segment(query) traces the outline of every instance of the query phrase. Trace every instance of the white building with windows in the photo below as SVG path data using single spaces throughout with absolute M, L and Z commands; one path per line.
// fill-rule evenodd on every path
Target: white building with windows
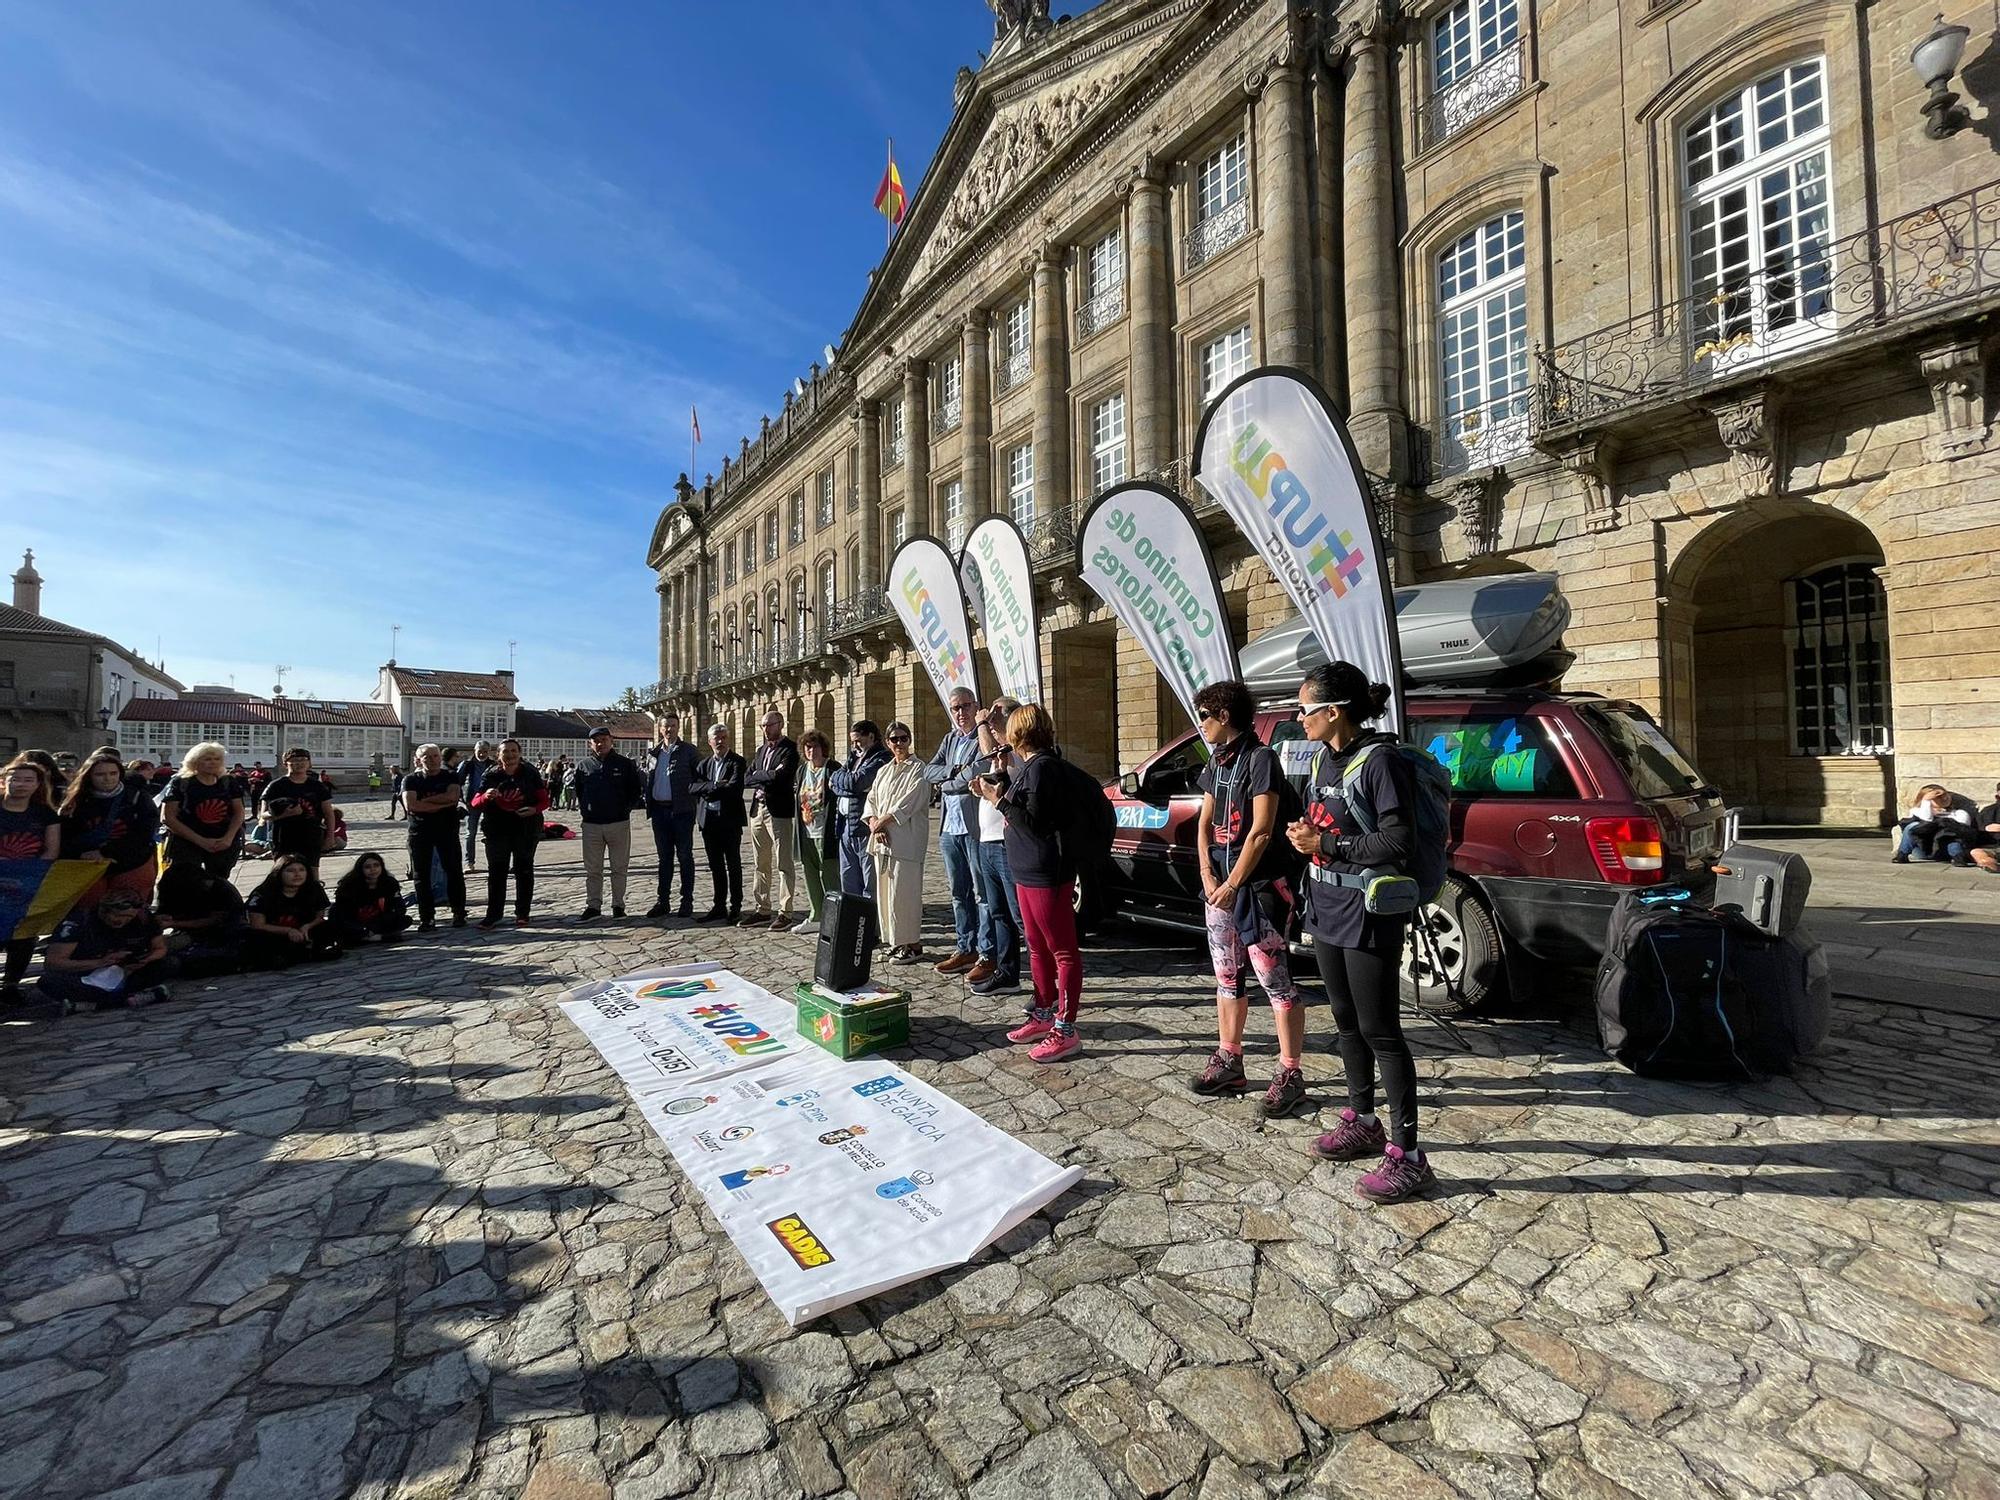
M 486 674 L 406 666 L 391 662 L 380 669 L 374 700 L 388 708 L 401 726 L 405 743 L 400 763 L 407 765 L 409 753 L 419 744 L 431 742 L 462 753 L 481 739 L 495 741 L 513 732 L 517 702 L 511 669 Z
M 231 766 L 278 768 L 285 752 L 300 746 L 312 755 L 315 768 L 331 775 L 337 788 L 356 786 L 369 771 L 406 763 L 400 723 L 388 708 L 373 703 L 263 698 L 233 692 L 226 695 L 130 700 L 115 718 L 115 743 L 122 757 L 178 766 L 188 751 L 201 743 L 221 743 Z

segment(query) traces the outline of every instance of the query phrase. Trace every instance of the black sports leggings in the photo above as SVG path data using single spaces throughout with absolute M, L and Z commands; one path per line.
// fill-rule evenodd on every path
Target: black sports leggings
M 1407 1152 L 1416 1149 L 1417 1119 L 1414 1060 L 1401 1030 L 1398 971 L 1407 931 L 1406 920 L 1370 919 L 1361 946 L 1346 949 L 1315 940 L 1313 951 L 1333 1011 L 1351 1107 L 1360 1115 L 1374 1114 L 1375 1077 L 1378 1066 L 1387 1103 L 1386 1129 L 1391 1142 Z

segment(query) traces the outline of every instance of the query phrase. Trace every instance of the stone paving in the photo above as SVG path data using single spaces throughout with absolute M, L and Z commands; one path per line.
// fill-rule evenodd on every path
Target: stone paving
M 1648 1083 L 1613 1069 L 1592 1048 L 1573 995 L 1544 995 L 1466 1030 L 1468 1051 L 1418 1025 L 1426 1129 L 1444 1186 L 1435 1199 L 1371 1210 L 1350 1195 L 1355 1170 L 1309 1159 L 1310 1119 L 1259 1126 L 1245 1101 L 1198 1101 L 1181 1084 L 1213 1039 L 1196 950 L 1132 930 L 1090 948 L 1083 1057 L 1042 1070 L 999 1038 L 1013 1008 L 971 999 L 924 971 L 913 1071 L 1047 1154 L 1086 1167 L 1085 1182 L 972 1265 L 789 1332 L 592 1050 L 549 1003 L 575 981 L 700 954 L 784 989 L 810 961 L 803 939 L 633 925 L 454 933 L 292 976 L 221 980 L 154 1010 L 0 1028 L 0 1494 L 145 1500 L 760 1497 L 1320 1497 L 1813 1500 L 2000 1497 L 2000 1098 L 1990 1020 L 1953 1011 L 1844 1001 L 1831 1045 L 1794 1078 L 1747 1090 Z M 581 906 L 575 846 L 545 851 L 544 911 Z M 2000 912 L 2000 880 L 1963 897 L 1967 911 Z M 1269 1064 L 1269 1021 L 1253 1015 L 1253 1074 Z M 361 841 L 388 848 L 400 831 L 361 822 Z

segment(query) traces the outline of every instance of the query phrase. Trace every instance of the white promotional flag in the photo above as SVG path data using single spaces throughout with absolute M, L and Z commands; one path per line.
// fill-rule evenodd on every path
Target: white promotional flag
M 925 535 L 905 541 L 891 560 L 887 590 L 890 603 L 907 631 L 915 654 L 921 660 L 947 710 L 951 693 L 960 687 L 979 695 L 967 613 L 956 562 L 941 543 Z
M 1038 628 L 1032 570 L 1025 538 L 1010 517 L 995 514 L 981 521 L 970 533 L 961 560 L 961 575 L 979 624 L 986 634 L 988 652 L 998 672 L 1000 692 L 1025 704 L 1043 702 Z
M 818 1051 L 796 1033 L 794 1006 L 714 963 L 693 963 L 648 971 L 586 986 L 566 994 L 561 1008 L 615 1069 L 636 1098 L 722 1078 L 796 1054 Z
M 1392 590 L 1368 481 L 1344 425 L 1319 387 L 1303 374 L 1278 366 L 1254 370 L 1227 386 L 1208 407 L 1197 436 L 1197 478 L 1256 547 L 1332 659 L 1350 662 L 1392 690 L 1392 702 L 1381 727 L 1400 732 L 1403 716 L 1402 672 Z
M 1213 562 L 1197 521 L 1177 496 L 1155 484 L 1137 482 L 1116 486 L 1100 497 L 1086 514 L 1078 534 L 1078 572 L 1107 603 L 1120 621 L 1141 643 L 1199 729 L 1193 698 L 1204 685 L 1239 677 L 1238 661 Z

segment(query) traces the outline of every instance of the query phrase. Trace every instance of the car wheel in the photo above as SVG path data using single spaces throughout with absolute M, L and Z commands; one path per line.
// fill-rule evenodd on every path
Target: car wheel
M 1406 952 L 1403 965 L 1403 982 L 1425 1008 L 1449 1017 L 1479 1013 L 1495 1004 L 1505 994 L 1505 966 L 1497 923 L 1474 888 L 1455 875 L 1448 877 L 1436 903 L 1421 909 L 1418 915 L 1429 933 L 1429 943 L 1418 942 L 1414 958 Z
M 1116 914 L 1116 903 L 1109 890 L 1105 870 L 1094 870 L 1080 873 L 1072 885 L 1072 906 L 1079 936 L 1094 935 L 1110 925 Z

